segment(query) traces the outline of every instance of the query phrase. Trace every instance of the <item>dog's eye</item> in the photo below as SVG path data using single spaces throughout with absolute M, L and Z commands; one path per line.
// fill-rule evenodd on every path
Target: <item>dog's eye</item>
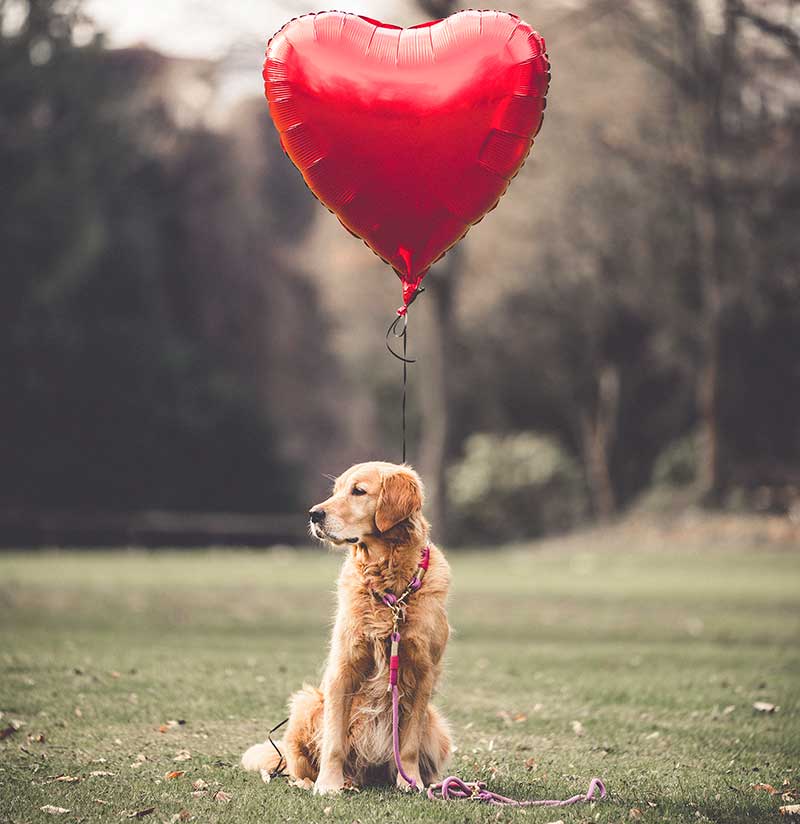
M 356 486 L 354 486 L 352 490 L 351 494 L 357 496 L 366 494 L 366 490 L 360 488 Z

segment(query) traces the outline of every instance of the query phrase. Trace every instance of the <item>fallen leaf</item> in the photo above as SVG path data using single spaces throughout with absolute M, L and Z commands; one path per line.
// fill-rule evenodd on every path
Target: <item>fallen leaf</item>
M 759 783 L 757 784 L 751 785 L 752 790 L 760 791 L 765 791 L 772 795 L 776 794 L 778 791 L 775 787 L 769 784 L 763 783 Z
M 564 821 L 560 819 L 558 820 L 550 822 L 547 822 L 547 824 L 564 824 Z
M 512 720 L 516 723 L 521 723 L 526 721 L 528 716 L 522 713 L 518 713 L 514 715 Z
M 130 768 L 136 769 L 140 767 L 147 761 L 147 757 L 143 753 L 139 753 L 136 757 L 136 759 L 131 763 Z
M 196 791 L 193 791 L 191 794 L 193 797 L 198 798 L 205 796 L 207 794 L 206 790 L 200 790 Z
M 795 804 L 791 805 L 782 806 L 778 809 L 781 815 L 800 815 L 800 804 Z
M 174 780 L 181 777 L 185 775 L 185 771 L 179 770 L 173 770 L 175 771 L 170 771 L 165 774 L 164 779 L 167 780 Z
M 153 813 L 155 811 L 155 807 L 150 807 L 138 811 L 128 812 L 122 813 L 128 818 L 142 818 Z
M 332 810 L 332 806 L 328 806 L 323 809 L 323 814 L 327 816 L 331 814 Z
M 184 749 L 177 751 L 172 761 L 179 762 L 185 761 L 191 759 L 191 754 L 189 750 Z
M 638 808 L 634 807 L 629 810 L 629 818 L 636 820 L 642 818 L 642 811 Z
M 530 756 L 524 763 L 525 768 L 529 771 L 534 771 L 538 768 L 538 764 L 534 758 Z
M 180 726 L 185 725 L 186 721 L 183 719 L 173 719 L 167 721 L 159 726 L 158 730 L 162 733 L 166 733 L 170 729 Z
M 37 734 L 30 734 L 27 736 L 27 740 L 32 743 L 45 743 L 45 735 L 41 733 Z
M 107 805 L 110 803 L 102 799 L 97 798 L 93 799 L 95 803 L 102 805 Z
M 191 820 L 191 814 L 188 810 L 184 808 L 170 818 L 169 824 L 177 824 L 177 822 L 186 821 Z
M 583 736 L 585 732 L 585 729 L 580 721 L 575 720 L 571 722 L 571 726 L 573 731 L 576 736 Z
M 81 708 L 79 707 L 75 707 L 74 712 L 75 716 L 79 718 L 82 718 L 83 714 Z
M 55 776 L 52 780 L 56 782 L 71 783 L 76 783 L 82 780 L 80 777 L 67 775 L 62 774 L 62 775 Z
M 90 777 L 114 777 L 115 773 L 109 771 L 103 770 L 98 770 L 92 771 L 89 774 Z
M 645 736 L 646 740 L 652 740 L 656 739 L 660 737 L 660 733 L 659 731 L 655 731 Z
M 231 801 L 232 797 L 231 795 L 220 789 L 214 794 L 213 799 L 218 802 L 227 803 Z
M 753 709 L 758 712 L 767 713 L 772 713 L 777 712 L 780 708 L 772 703 L 761 701 L 757 701 L 753 703 Z
M 40 810 L 48 814 L 65 814 L 70 812 L 70 810 L 62 807 L 50 805 L 45 805 L 41 807 L 40 806 Z
M 727 705 L 722 711 L 723 716 L 724 715 L 728 715 L 734 712 L 736 708 L 735 705 Z
M 121 674 L 117 671 L 112 671 L 109 673 L 111 678 L 117 679 L 121 677 Z
M 173 718 L 168 721 L 165 721 L 158 729 L 159 732 L 165 732 L 186 723 L 183 719 L 178 720 Z
M 208 786 L 207 782 L 202 779 L 196 779 L 192 785 L 193 789 L 198 791 L 207 790 Z

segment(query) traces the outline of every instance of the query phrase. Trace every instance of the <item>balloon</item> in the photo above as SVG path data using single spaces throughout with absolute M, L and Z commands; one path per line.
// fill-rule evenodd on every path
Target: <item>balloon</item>
M 286 153 L 302 174 L 310 189 L 350 232 L 359 237 L 397 273 L 403 283 L 404 313 L 430 267 L 497 203 L 524 162 L 541 125 L 550 75 L 544 39 L 516 15 L 494 11 L 463 11 L 441 20 L 405 29 L 349 13 L 327 12 L 301 16 L 287 23 L 268 43 L 263 73 L 269 109 Z

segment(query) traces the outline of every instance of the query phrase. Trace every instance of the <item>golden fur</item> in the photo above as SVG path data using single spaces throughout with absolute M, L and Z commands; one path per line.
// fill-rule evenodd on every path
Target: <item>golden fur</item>
M 421 589 L 411 596 L 401 632 L 399 685 L 400 695 L 400 740 L 403 768 L 421 786 L 441 778 L 451 752 L 451 739 L 445 718 L 429 703 L 442 671 L 442 658 L 450 631 L 445 607 L 451 571 L 443 554 L 428 541 L 429 526 L 422 514 L 424 492 L 419 476 L 408 466 L 377 462 L 354 465 L 336 480 L 331 498 L 312 508 L 311 533 L 321 540 L 349 548 L 338 579 L 336 616 L 326 665 L 320 688 L 306 685 L 290 698 L 290 718 L 280 747 L 286 758 L 288 772 L 293 778 L 313 780 L 315 794 L 337 793 L 348 783 L 356 786 L 389 780 L 406 789 L 407 785 L 398 774 L 393 760 L 391 694 L 387 691 L 391 611 L 373 596 L 388 590 L 400 595 L 416 571 L 422 548 L 430 545 L 430 564 Z M 247 770 L 273 770 L 278 759 L 269 742 L 252 746 L 241 759 Z

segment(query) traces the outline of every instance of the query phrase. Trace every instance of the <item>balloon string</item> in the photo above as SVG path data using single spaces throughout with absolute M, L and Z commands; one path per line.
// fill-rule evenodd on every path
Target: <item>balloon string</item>
M 386 346 L 391 355 L 403 363 L 403 383 L 401 412 L 402 422 L 402 463 L 406 463 L 406 416 L 407 394 L 407 382 L 408 378 L 407 371 L 408 364 L 415 363 L 416 359 L 407 357 L 408 311 L 411 305 L 426 289 L 418 283 L 412 294 L 403 307 L 397 310 L 397 315 L 393 320 L 386 333 Z M 402 338 L 402 355 L 398 354 L 392 347 L 390 343 L 390 337 Z M 402 321 L 402 329 L 398 332 L 398 326 Z
M 401 414 L 402 428 L 402 463 L 406 463 L 406 412 L 407 400 L 408 364 L 415 363 L 417 359 L 407 358 L 408 314 L 404 313 L 393 320 L 386 333 L 386 346 L 391 355 L 403 363 L 403 380 Z M 390 337 L 402 339 L 402 355 L 395 352 L 390 343 Z M 398 332 L 398 326 L 402 321 L 402 329 Z
M 406 464 L 406 411 L 407 389 L 407 374 L 408 360 L 406 356 L 407 352 L 407 334 L 408 328 L 406 315 L 406 321 L 404 326 L 403 343 L 403 380 L 402 403 L 402 464 Z

